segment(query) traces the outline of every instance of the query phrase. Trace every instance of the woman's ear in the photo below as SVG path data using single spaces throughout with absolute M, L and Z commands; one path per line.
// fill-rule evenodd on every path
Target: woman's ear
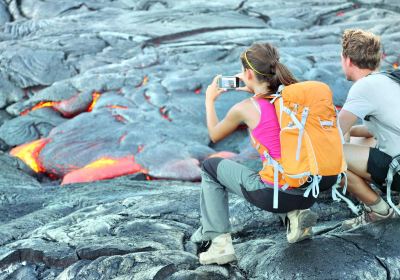
M 245 73 L 244 73 L 247 80 L 252 80 L 254 78 L 254 74 L 252 70 L 250 69 L 245 69 Z

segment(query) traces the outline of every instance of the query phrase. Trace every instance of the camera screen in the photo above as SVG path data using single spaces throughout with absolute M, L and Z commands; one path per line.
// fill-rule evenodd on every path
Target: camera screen
M 239 86 L 239 78 L 235 77 L 221 77 L 220 82 L 219 88 L 235 88 Z

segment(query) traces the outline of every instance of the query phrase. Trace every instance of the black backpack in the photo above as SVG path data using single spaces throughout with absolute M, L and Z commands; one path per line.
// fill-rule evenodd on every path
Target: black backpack
M 395 81 L 400 84 L 400 69 L 396 69 L 394 70 L 390 70 L 379 72 L 387 76 Z
M 398 155 L 393 158 L 391 163 L 390 164 L 388 174 L 386 179 L 387 187 L 387 199 L 390 206 L 400 215 L 400 211 L 399 210 L 394 204 L 391 199 L 391 185 L 393 181 L 393 178 L 395 174 L 400 174 L 400 155 Z M 380 72 L 383 74 L 387 76 L 395 81 L 400 85 L 400 69 L 394 69 L 396 70 L 391 70 Z

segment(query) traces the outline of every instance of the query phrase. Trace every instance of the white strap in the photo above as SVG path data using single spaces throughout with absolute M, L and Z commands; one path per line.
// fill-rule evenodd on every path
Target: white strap
M 342 176 L 346 179 L 345 180 L 342 193 L 344 194 L 342 195 L 345 195 L 347 190 L 348 182 L 348 178 L 346 173 L 344 172 L 342 173 L 338 176 L 338 178 L 339 182 L 337 184 L 339 185 L 341 181 L 342 174 L 344 175 Z M 339 178 L 340 175 L 340 180 Z
M 312 175 L 311 174 L 310 172 L 303 172 L 305 173 L 294 174 L 290 174 L 292 175 L 287 174 L 285 175 L 291 178 L 298 179 L 308 176 Z
M 298 143 L 296 154 L 296 160 L 299 161 L 301 147 L 303 135 L 304 135 L 305 125 L 309 113 L 309 109 L 310 108 L 306 107 L 303 109 L 301 122 L 302 128 L 299 130 Z
M 268 151 L 264 151 L 264 157 L 265 157 L 267 161 L 267 165 L 272 165 L 274 170 L 274 184 L 273 189 L 274 187 L 273 196 L 273 207 L 274 209 L 278 209 L 278 205 L 279 199 L 278 201 L 279 187 L 279 173 L 283 173 L 283 169 L 281 165 L 266 152 Z M 287 185 L 286 190 L 288 187 Z
M 303 126 L 300 121 L 299 121 L 294 113 L 288 108 L 284 106 L 283 107 L 283 111 L 289 115 L 299 130 L 300 130 L 304 127 Z
M 320 119 L 320 123 L 321 127 L 333 127 L 333 121 L 321 121 Z
M 338 202 L 342 200 L 346 203 L 353 213 L 358 216 L 360 213 L 362 209 L 361 205 L 356 206 L 352 201 L 344 196 L 338 189 L 341 186 L 337 184 L 335 184 L 332 188 L 332 198 L 334 201 L 338 201 Z
M 314 198 L 317 198 L 319 194 L 319 183 L 322 177 L 323 176 L 317 175 L 313 175 L 313 179 L 312 183 L 308 186 L 303 196 L 306 197 L 308 197 L 311 191 Z
M 278 209 L 278 202 L 279 184 L 279 172 L 278 165 L 276 161 L 273 161 L 274 173 L 274 183 L 273 200 L 273 207 L 274 209 Z
M 281 189 L 285 191 L 289 188 L 289 184 L 287 183 L 284 184 L 286 185 L 283 185 Z
M 276 100 L 276 99 L 281 97 L 281 94 L 277 94 L 279 93 L 275 94 L 269 95 L 274 98 L 272 99 L 271 99 L 270 103 L 273 104 Z
M 256 107 L 257 111 L 260 113 L 260 118 L 261 116 L 261 110 L 258 104 L 254 99 L 255 98 L 250 98 L 250 99 L 255 107 Z

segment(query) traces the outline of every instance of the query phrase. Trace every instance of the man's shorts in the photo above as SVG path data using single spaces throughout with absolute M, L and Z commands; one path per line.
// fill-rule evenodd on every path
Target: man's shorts
M 386 177 L 388 172 L 389 166 L 392 160 L 392 157 L 383 152 L 376 148 L 370 148 L 370 151 L 367 166 L 367 172 L 371 175 L 372 179 L 382 191 L 386 192 Z M 399 174 L 396 174 L 393 179 L 391 189 L 396 191 L 400 191 L 400 178 Z

